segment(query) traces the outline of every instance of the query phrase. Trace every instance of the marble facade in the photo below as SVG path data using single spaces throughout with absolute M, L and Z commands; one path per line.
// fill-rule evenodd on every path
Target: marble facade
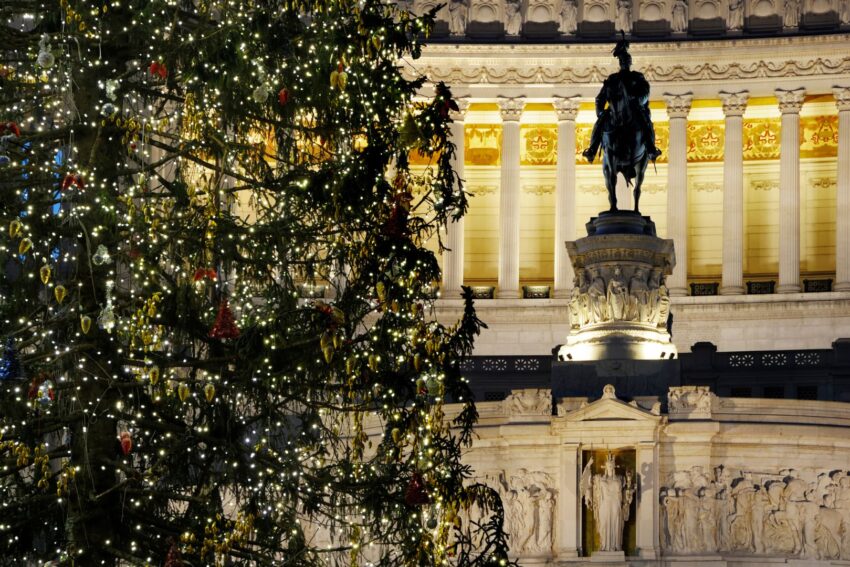
M 720 398 L 706 388 L 672 387 L 665 399 L 647 398 L 623 401 L 610 386 L 599 399 L 575 398 L 547 399 L 548 390 L 517 390 L 509 401 L 479 403 L 481 418 L 477 438 L 466 458 L 481 478 L 498 489 L 506 503 L 506 519 L 515 554 L 522 565 L 563 565 L 586 561 L 622 565 L 760 565 L 765 561 L 803 565 L 827 565 L 849 559 L 850 539 L 850 405 L 830 402 Z M 634 451 L 634 471 L 618 467 L 617 475 L 634 475 L 634 542 L 626 554 L 594 554 L 583 546 L 584 515 L 591 512 L 582 502 L 582 453 L 591 450 Z M 544 399 L 555 406 L 545 412 Z

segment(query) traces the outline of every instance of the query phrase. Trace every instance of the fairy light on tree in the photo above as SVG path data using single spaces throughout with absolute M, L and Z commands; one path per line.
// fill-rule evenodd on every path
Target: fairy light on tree
M 459 366 L 480 328 L 469 297 L 462 319 L 450 328 L 429 319 L 433 283 L 440 280 L 437 260 L 422 244 L 467 207 L 464 193 L 450 166 L 455 150 L 448 137 L 452 94 L 441 84 L 429 102 L 412 104 L 424 81 L 402 77 L 397 61 L 416 59 L 434 14 L 417 17 L 381 1 L 283 1 L 53 0 L 5 6 L 0 67 L 0 208 L 4 230 L 0 243 L 2 342 L 0 372 L 0 554 L 25 561 L 57 561 L 66 564 L 249 564 L 508 565 L 502 508 L 495 491 L 472 481 L 460 457 L 477 415 Z M 428 174 L 412 173 L 406 158 L 412 150 L 432 160 Z M 463 402 L 461 413 L 449 424 L 442 405 L 448 399 Z M 304 287 L 325 290 L 321 297 L 302 298 Z

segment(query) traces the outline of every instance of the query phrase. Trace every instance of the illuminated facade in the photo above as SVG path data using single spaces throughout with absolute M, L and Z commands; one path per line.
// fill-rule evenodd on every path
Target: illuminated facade
M 827 0 L 633 0 L 470 0 L 455 0 L 439 16 L 446 24 L 412 67 L 432 80 L 447 82 L 462 102 L 453 127 L 459 148 L 457 166 L 472 197 L 468 215 L 444 234 L 443 279 L 437 315 L 450 320 L 460 314 L 460 285 L 476 286 L 478 314 L 488 325 L 466 367 L 483 416 L 468 460 L 479 474 L 502 492 L 514 553 L 523 565 L 570 565 L 584 561 L 608 565 L 762 565 L 765 561 L 826 566 L 850 559 L 850 425 L 847 403 L 850 397 L 850 319 L 850 38 L 842 33 L 850 21 L 850 3 Z M 553 352 L 570 334 L 570 297 L 576 282 L 565 243 L 586 236 L 585 223 L 609 206 L 599 164 L 588 165 L 581 156 L 595 118 L 593 101 L 603 79 L 617 68 L 611 52 L 614 30 L 626 26 L 633 39 L 634 69 L 644 73 L 652 86 L 651 109 L 663 157 L 647 173 L 640 211 L 654 220 L 659 237 L 674 241 L 676 267 L 668 279 L 674 348 L 653 360 L 556 361 Z M 625 513 L 610 524 L 612 497 Z M 618 187 L 619 203 L 631 203 L 628 187 Z M 592 487 L 596 481 L 614 489 L 608 496 Z M 622 542 L 609 536 L 622 522 Z M 602 463 L 615 463 L 615 472 L 608 477 Z

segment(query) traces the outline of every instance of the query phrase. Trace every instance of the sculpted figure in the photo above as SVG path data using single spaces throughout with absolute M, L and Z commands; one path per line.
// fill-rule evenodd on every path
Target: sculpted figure
M 841 555 L 842 527 L 843 520 L 839 511 L 835 509 L 835 497 L 831 494 L 823 496 L 823 505 L 821 506 L 816 519 L 817 547 L 818 559 L 839 559 Z
M 684 547 L 683 551 L 688 552 L 699 551 L 701 548 L 702 537 L 701 536 L 700 521 L 701 506 L 700 499 L 697 494 L 697 489 L 693 487 L 679 489 L 680 500 L 680 504 L 682 511 L 683 531 L 683 541 Z
M 702 490 L 700 501 L 699 523 L 702 534 L 703 549 L 710 551 L 719 550 L 718 528 L 719 520 L 720 502 L 717 497 L 719 491 L 713 482 Z
M 516 546 L 517 551 L 523 550 L 524 542 L 527 541 L 531 526 L 527 525 L 526 520 L 526 513 L 527 504 L 523 495 L 520 494 L 520 490 L 510 490 L 507 494 L 507 507 L 506 530 L 510 537 L 512 544 Z
M 688 28 L 688 5 L 686 0 L 675 0 L 672 11 L 671 30 L 675 33 L 679 33 L 686 32 Z
M 661 501 L 665 510 L 666 525 L 667 529 L 667 544 L 669 548 L 675 551 L 682 551 L 684 546 L 683 541 L 682 526 L 681 499 L 677 494 L 675 488 L 669 488 Z
M 587 294 L 588 294 L 589 309 L 591 313 L 592 322 L 597 323 L 603 322 L 609 319 L 609 313 L 607 299 L 607 291 L 604 281 L 597 270 L 593 269 L 592 271 L 588 271 L 590 283 Z
M 505 15 L 506 19 L 505 24 L 505 30 L 507 35 L 519 35 L 521 28 L 522 20 L 520 8 L 520 0 L 506 0 L 505 5 Z
M 616 30 L 626 33 L 631 33 L 632 26 L 631 7 L 630 0 L 618 0 L 617 5 Z
M 727 468 L 723 466 L 715 467 L 715 481 L 718 491 L 718 508 L 719 522 L 718 527 L 719 531 L 718 536 L 720 549 L 725 550 L 731 549 L 730 530 L 730 525 L 731 517 L 734 513 L 734 502 L 730 495 L 731 486 L 730 488 L 731 476 Z
M 800 0 L 785 0 L 784 7 L 783 27 L 788 28 L 794 28 L 798 27 L 799 23 L 801 7 L 799 1 Z
M 638 268 L 630 280 L 629 287 L 630 296 L 635 304 L 635 312 L 633 317 L 642 322 L 646 322 L 650 321 L 652 305 L 650 289 L 647 284 L 647 279 L 646 270 L 642 268 Z
M 752 526 L 753 509 L 756 491 L 754 486 L 751 480 L 745 478 L 738 481 L 732 489 L 731 493 L 735 503 L 735 510 L 731 520 L 731 530 L 733 547 L 743 549 L 751 552 L 755 551 Z
M 727 22 L 727 28 L 731 31 L 737 31 L 743 29 L 744 9 L 744 0 L 729 0 L 729 10 Z
M 654 321 L 659 326 L 666 326 L 668 321 L 670 306 L 670 300 L 667 288 L 663 283 L 658 290 L 658 296 L 655 311 L 655 316 Z
M 629 295 L 621 269 L 616 267 L 612 276 L 609 281 L 607 289 L 607 299 L 609 308 L 611 312 L 611 318 L 614 320 L 623 320 L 627 319 L 629 304 Z
M 840 8 L 839 6 L 840 14 L 840 22 L 843 24 L 850 24 L 850 0 L 840 0 Z
M 559 31 L 564 34 L 572 34 L 576 32 L 577 28 L 577 0 L 562 0 L 561 8 L 559 14 L 560 18 L 559 27 Z
M 456 35 L 461 36 L 465 35 L 468 16 L 468 8 L 466 0 L 451 0 L 448 7 L 449 11 L 449 31 L 451 35 Z
M 582 295 L 578 287 L 573 287 L 570 297 L 569 307 L 571 328 L 576 329 L 580 328 L 583 319 L 581 305 Z
M 546 551 L 551 550 L 553 543 L 553 532 L 555 501 L 554 494 L 549 490 L 542 490 L 540 499 L 538 501 L 538 519 L 539 523 L 538 538 L 538 549 Z
M 591 134 L 590 146 L 581 153 L 591 164 L 595 159 L 601 144 L 603 151 L 603 171 L 611 211 L 617 211 L 616 183 L 618 174 L 622 174 L 629 185 L 634 181 L 634 211 L 639 211 L 640 190 L 647 165 L 650 160 L 654 162 L 661 153 L 655 145 L 655 134 L 651 119 L 649 104 L 650 87 L 643 74 L 631 70 L 631 56 L 628 51 L 629 43 L 624 38 L 616 44 L 612 54 L 619 60 L 620 70 L 607 78 L 595 100 L 597 119 Z M 618 26 L 621 18 L 631 18 L 629 0 L 618 0 Z
M 582 474 L 580 485 L 580 491 L 587 506 L 591 508 L 593 513 L 600 544 L 600 551 L 621 551 L 624 525 L 629 517 L 630 506 L 635 492 L 631 476 L 628 471 L 625 477 L 615 474 L 615 457 L 609 453 L 604 469 L 604 474 L 591 475 L 592 458 L 587 464 Z
M 766 541 L 764 531 L 766 521 L 772 509 L 766 489 L 763 485 L 755 486 L 755 492 L 753 500 L 752 515 L 751 514 L 752 522 L 753 546 L 757 554 L 762 554 L 766 552 Z

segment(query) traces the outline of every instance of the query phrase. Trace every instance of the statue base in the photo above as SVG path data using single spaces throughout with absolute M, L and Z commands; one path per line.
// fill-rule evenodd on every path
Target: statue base
M 588 236 L 566 244 L 577 278 L 570 300 L 571 331 L 566 342 L 558 351 L 558 361 L 586 361 L 611 359 L 634 360 L 658 360 L 674 358 L 678 355 L 669 333 L 670 300 L 664 280 L 676 263 L 672 240 L 657 238 L 654 224 L 649 218 L 631 211 L 609 211 L 591 219 L 587 226 Z

